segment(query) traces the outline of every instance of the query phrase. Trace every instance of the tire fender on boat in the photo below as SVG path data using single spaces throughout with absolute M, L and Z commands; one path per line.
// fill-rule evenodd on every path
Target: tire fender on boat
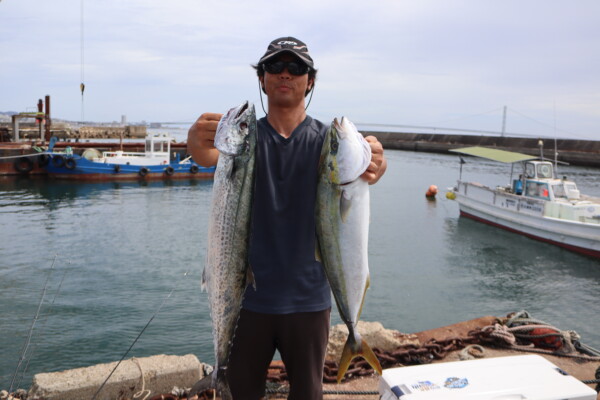
M 75 159 L 71 157 L 69 158 L 67 158 L 64 163 L 65 163 L 65 167 L 68 169 L 74 169 L 77 165 L 77 163 Z
M 13 164 L 16 171 L 20 173 L 26 173 L 30 172 L 33 168 L 33 163 L 31 159 L 27 157 L 20 157 Z
M 196 173 L 199 171 L 199 167 L 196 165 L 192 165 L 190 168 L 190 172 L 195 174 Z
M 121 170 L 121 166 L 117 164 L 118 165 L 114 165 L 114 171 L 115 173 L 119 173 Z
M 49 164 L 50 158 L 47 154 L 46 154 L 42 154 L 38 156 L 38 165 L 41 169 L 42 168 Z
M 146 167 L 142 167 L 141 169 L 140 167 L 139 174 L 142 178 L 143 177 L 147 175 L 149 171 L 148 170 Z
M 166 175 L 170 176 L 173 175 L 174 171 L 173 167 L 169 166 L 167 167 L 166 167 L 165 171 Z
M 59 155 L 56 155 L 52 157 L 52 165 L 57 168 L 63 167 L 65 163 L 64 160 L 63 156 Z

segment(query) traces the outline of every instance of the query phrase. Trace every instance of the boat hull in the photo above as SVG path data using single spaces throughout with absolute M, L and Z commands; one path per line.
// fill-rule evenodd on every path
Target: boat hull
M 204 167 L 192 162 L 181 163 L 173 162 L 167 164 L 151 165 L 138 165 L 111 163 L 103 163 L 91 161 L 76 155 L 68 157 L 52 155 L 49 159 L 45 169 L 48 176 L 52 178 L 74 180 L 101 181 L 126 180 L 136 180 L 140 179 L 147 180 L 176 179 L 211 179 L 214 175 L 215 167 Z
M 600 223 L 582 223 L 577 221 L 548 217 L 544 215 L 545 201 L 503 192 L 480 185 L 471 183 L 459 182 L 456 192 L 456 200 L 459 204 L 460 214 L 465 217 L 548 243 L 573 251 L 600 259 Z

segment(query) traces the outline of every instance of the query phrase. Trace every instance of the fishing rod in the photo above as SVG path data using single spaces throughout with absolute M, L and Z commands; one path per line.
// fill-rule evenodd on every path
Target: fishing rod
M 46 280 L 38 306 L 36 313 L 34 317 L 25 342 L 22 349 L 18 363 L 11 381 L 8 393 L 12 393 L 13 388 L 15 381 L 17 375 L 20 367 L 24 360 L 25 354 L 27 352 L 31 339 L 35 325 L 39 317 L 40 312 L 46 293 L 48 284 L 56 262 L 58 256 L 56 253 L 52 262 L 51 267 L 48 273 Z
M 38 333 L 38 339 L 42 336 L 51 310 L 61 290 L 67 271 L 65 271 L 62 277 L 58 287 L 50 304 L 48 307 L 48 312 L 44 316 L 41 327 Z M 34 353 L 36 348 L 36 343 L 34 343 L 29 356 L 26 364 L 22 372 L 19 380 L 15 387 L 19 387 L 24 376 L 28 370 L 29 364 L 33 358 Z M 67 261 L 71 264 L 70 260 Z
M 114 373 L 121 363 L 129 353 L 138 340 L 148 327 L 160 311 L 166 302 L 171 296 L 177 287 L 175 284 L 169 293 L 163 300 L 157 309 L 146 324 L 122 357 L 117 363 L 108 376 L 101 385 L 96 392 L 92 398 L 92 400 L 96 399 L 98 395 Z M 188 276 L 189 270 L 184 273 L 184 277 Z

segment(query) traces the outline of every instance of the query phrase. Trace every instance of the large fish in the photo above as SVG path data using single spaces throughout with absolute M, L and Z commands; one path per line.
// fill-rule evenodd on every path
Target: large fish
M 367 168 L 371 160 L 371 151 L 368 143 L 349 120 L 343 117 L 340 123 L 336 118 L 328 129 L 321 154 L 317 192 L 316 219 L 318 247 L 318 254 L 324 266 L 341 318 L 348 328 L 349 334 L 342 353 L 338 372 L 337 381 L 341 381 L 352 359 L 358 356 L 365 358 L 377 372 L 381 374 L 381 367 L 377 358 L 369 346 L 360 336 L 356 329 L 369 283 L 368 249 L 369 207 L 369 184 L 359 177 Z
M 208 227 L 207 257 L 202 277 L 202 288 L 207 290 L 211 315 L 215 358 L 215 365 L 209 382 L 211 387 L 217 389 L 223 400 L 232 399 L 226 376 L 226 369 L 245 288 L 254 281 L 248 263 L 248 243 L 250 228 L 252 197 L 254 174 L 256 137 L 257 131 L 254 104 L 246 102 L 241 105 L 228 111 L 219 122 L 214 142 L 216 147 L 220 152 L 214 176 L 211 211 Z M 206 389 L 206 381 L 199 381 L 192 390 L 194 394 Z

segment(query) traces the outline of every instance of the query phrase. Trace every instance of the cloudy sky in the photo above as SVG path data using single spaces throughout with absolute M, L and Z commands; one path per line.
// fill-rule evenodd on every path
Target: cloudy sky
M 502 128 L 503 110 L 506 105 L 506 132 L 517 134 L 600 139 L 600 2 L 596 0 L 373 0 L 369 1 L 307 0 L 297 1 L 237 0 L 0 0 L 0 111 L 33 111 L 38 99 L 51 94 L 53 117 L 72 120 L 119 121 L 124 114 L 129 121 L 192 121 L 205 111 L 222 112 L 246 99 L 261 107 L 256 77 L 250 66 L 263 54 L 269 42 L 276 37 L 292 35 L 306 42 L 319 70 L 316 92 L 307 112 L 324 121 L 343 115 L 358 123 L 445 127 L 499 132 Z M 83 102 L 79 86 L 83 76 L 86 87 Z

